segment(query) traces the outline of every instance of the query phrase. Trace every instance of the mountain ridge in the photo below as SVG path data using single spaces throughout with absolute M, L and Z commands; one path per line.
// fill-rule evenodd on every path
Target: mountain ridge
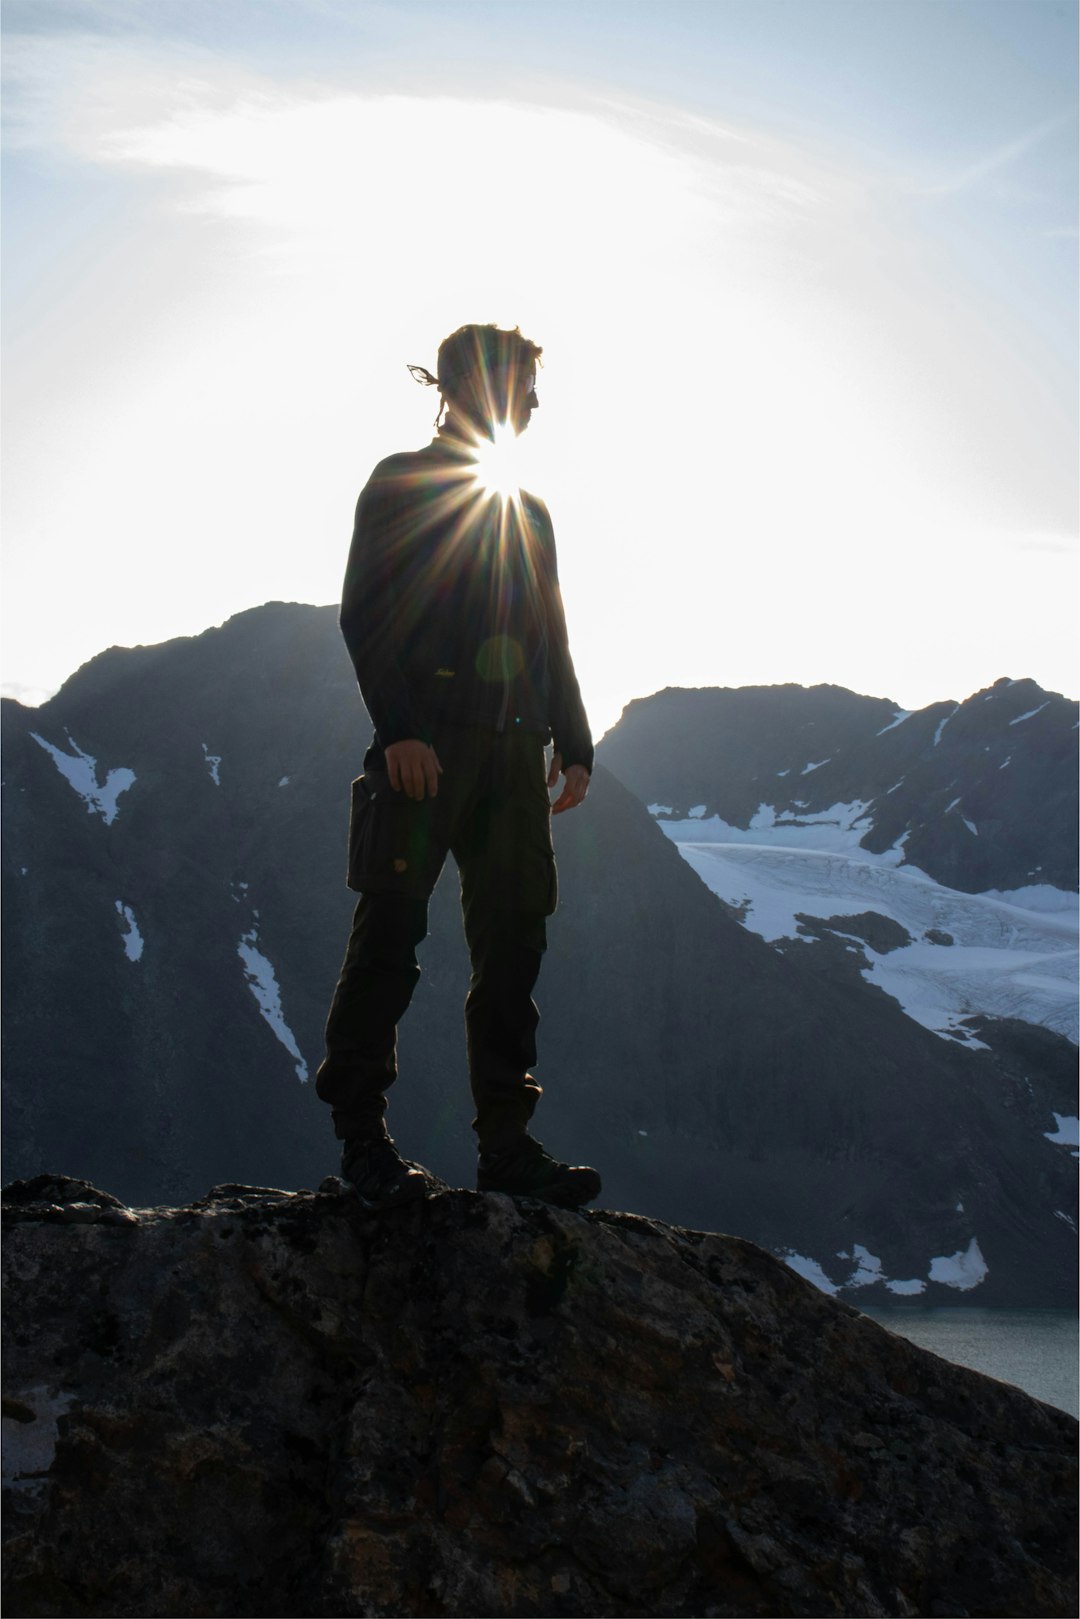
M 108 655 L 41 710 L 5 705 L 4 901 L 8 936 L 5 1088 L 10 1173 L 60 1170 L 112 1186 L 130 1201 L 181 1201 L 209 1183 L 316 1184 L 334 1165 L 335 1143 L 309 1083 L 354 901 L 343 884 L 349 785 L 371 734 L 331 609 L 277 605 L 164 647 Z M 980 1033 L 987 1050 L 951 1048 L 857 978 L 824 983 L 816 968 L 747 933 L 686 865 L 636 796 L 600 766 L 586 806 L 554 824 L 563 895 L 541 981 L 540 1133 L 559 1155 L 598 1162 L 610 1204 L 696 1227 L 722 1227 L 816 1264 L 831 1285 L 862 1287 L 857 1246 L 881 1262 L 877 1291 L 912 1283 L 926 1302 L 971 1301 L 973 1294 L 934 1280 L 944 1262 L 977 1246 L 988 1267 L 975 1295 L 983 1303 L 1068 1303 L 1072 1279 L 1070 1159 L 1052 1133 L 1073 1102 L 1066 1042 L 1010 1049 L 1003 1027 Z M 392 1127 L 407 1150 L 455 1185 L 471 1184 L 474 1160 L 460 1015 L 468 974 L 452 873 L 436 889 L 419 993 L 401 1032 L 402 1077 L 391 1096 Z
M 899 860 L 960 891 L 1012 890 L 1033 882 L 1077 889 L 1077 703 L 1028 681 L 1003 678 L 960 702 L 943 701 L 911 713 L 838 687 L 672 688 L 630 704 L 598 745 L 597 754 L 642 800 L 676 819 L 695 811 L 745 829 L 767 805 L 780 816 L 819 815 L 832 807 L 859 806 L 869 821 L 860 842 L 872 854 L 898 847 Z

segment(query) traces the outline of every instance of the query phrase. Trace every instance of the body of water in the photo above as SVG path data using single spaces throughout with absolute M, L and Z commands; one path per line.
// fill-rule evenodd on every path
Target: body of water
M 894 1332 L 948 1360 L 1020 1387 L 1026 1392 L 1075 1416 L 1080 1415 L 1080 1356 L 1077 1318 L 1071 1311 L 1052 1309 L 873 1307 L 863 1312 Z

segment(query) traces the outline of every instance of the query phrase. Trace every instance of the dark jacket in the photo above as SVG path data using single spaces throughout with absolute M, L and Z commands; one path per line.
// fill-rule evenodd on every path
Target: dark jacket
M 466 447 L 445 433 L 423 450 L 394 455 L 378 465 L 359 498 L 339 620 L 380 748 L 411 737 L 430 741 L 442 723 L 477 724 L 499 731 L 514 728 L 551 738 L 565 768 L 576 763 L 592 770 L 593 745 L 568 647 L 551 521 L 544 503 L 529 495 L 508 503 L 479 491 Z

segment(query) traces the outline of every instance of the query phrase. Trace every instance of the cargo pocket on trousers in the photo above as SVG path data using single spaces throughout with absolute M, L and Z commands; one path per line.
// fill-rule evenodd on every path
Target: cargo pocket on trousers
M 370 790 L 363 774 L 351 783 L 347 876 L 346 880 L 348 888 L 355 892 L 363 892 L 363 877 L 370 868 L 368 853 L 372 815 L 372 804 Z
M 546 908 L 543 915 L 551 917 L 556 912 L 558 900 L 558 891 L 557 870 L 554 855 L 550 854 L 547 861 L 548 868 Z
M 391 789 L 385 771 L 368 771 L 352 783 L 351 794 L 347 887 L 364 894 L 395 894 L 407 898 L 428 898 L 441 868 L 443 856 L 437 836 L 436 799 L 412 802 L 402 793 Z
M 517 902 L 521 909 L 548 917 L 556 912 L 558 897 L 557 869 L 550 833 L 550 822 L 546 821 L 540 825 L 534 825 L 529 842 L 524 852 L 518 880 Z
M 552 821 L 547 789 L 541 778 L 540 792 L 530 795 L 528 821 L 524 841 L 527 852 L 523 884 L 527 891 L 522 908 L 550 917 L 556 912 L 558 898 L 557 870 L 552 839 Z

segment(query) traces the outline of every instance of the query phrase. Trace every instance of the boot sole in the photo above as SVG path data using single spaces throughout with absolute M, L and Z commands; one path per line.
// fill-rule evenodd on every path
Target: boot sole
M 427 1181 L 407 1182 L 399 1189 L 387 1196 L 379 1199 L 372 1199 L 365 1196 L 358 1189 L 355 1184 L 343 1178 L 343 1183 L 366 1212 L 382 1212 L 409 1205 L 426 1197 L 431 1188 Z
M 527 1189 L 519 1187 L 488 1185 L 477 1182 L 477 1190 L 482 1193 L 498 1193 L 516 1198 L 526 1198 L 544 1202 L 559 1207 L 569 1209 L 579 1208 L 599 1197 L 602 1189 L 602 1181 L 597 1173 L 594 1185 L 591 1181 L 577 1188 L 552 1186 Z

